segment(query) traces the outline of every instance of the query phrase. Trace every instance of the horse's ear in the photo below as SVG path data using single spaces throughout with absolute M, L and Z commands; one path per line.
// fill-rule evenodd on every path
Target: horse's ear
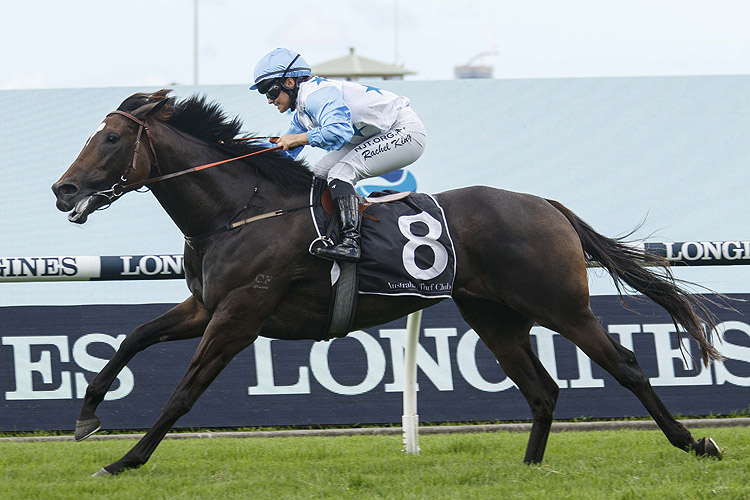
M 134 116 L 140 119 L 144 119 L 151 116 L 155 116 L 158 119 L 165 119 L 170 111 L 164 107 L 169 103 L 170 99 L 164 98 L 158 101 L 146 104 L 140 107 L 133 112 Z M 164 116 L 159 116 L 161 111 Z

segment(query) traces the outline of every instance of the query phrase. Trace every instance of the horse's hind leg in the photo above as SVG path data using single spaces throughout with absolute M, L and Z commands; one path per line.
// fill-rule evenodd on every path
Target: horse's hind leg
M 200 337 L 203 333 L 212 315 L 194 297 L 190 298 L 153 320 L 138 327 L 124 339 L 115 354 L 90 383 L 87 388 L 82 408 L 76 423 L 75 440 L 79 441 L 87 438 L 99 429 L 102 421 L 95 414 L 96 409 L 103 399 L 117 376 L 130 360 L 139 352 L 156 343 L 174 340 L 179 340 Z
M 657 395 L 639 366 L 633 353 L 622 346 L 607 333 L 603 329 L 594 316 L 588 305 L 582 312 L 561 323 L 544 325 L 560 333 L 580 347 L 590 358 L 607 371 L 623 386 L 633 392 L 643 404 L 672 445 L 686 451 L 693 451 L 699 455 L 720 457 L 721 452 L 712 439 L 703 439 L 696 441 L 685 427 L 675 419 Z
M 531 408 L 533 421 L 524 461 L 528 463 L 540 463 L 543 457 L 559 392 L 559 387 L 545 369 L 532 349 L 529 334 L 534 321 L 509 308 L 497 303 L 481 299 L 454 299 L 463 317 L 493 353 L 508 377 L 515 382 Z

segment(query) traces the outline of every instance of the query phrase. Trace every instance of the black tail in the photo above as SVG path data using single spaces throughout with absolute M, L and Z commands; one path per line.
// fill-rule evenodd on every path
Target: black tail
M 707 365 L 710 359 L 723 359 L 721 355 L 708 340 L 706 331 L 712 331 L 716 326 L 716 317 L 708 308 L 700 296 L 691 294 L 679 287 L 669 268 L 669 261 L 659 256 L 650 254 L 614 239 L 608 238 L 598 233 L 562 204 L 553 200 L 546 200 L 568 219 L 580 238 L 587 260 L 599 262 L 611 275 L 619 293 L 622 297 L 621 283 L 624 283 L 646 296 L 665 309 L 670 315 L 676 326 L 681 325 L 692 338 L 700 345 L 703 363 Z M 663 274 L 657 274 L 648 270 L 646 266 L 662 268 Z

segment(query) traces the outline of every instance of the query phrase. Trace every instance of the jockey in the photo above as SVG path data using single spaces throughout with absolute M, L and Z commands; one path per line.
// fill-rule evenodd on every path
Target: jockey
M 281 112 L 294 111 L 289 129 L 278 140 L 277 144 L 295 158 L 306 144 L 329 151 L 313 168 L 314 175 L 326 178 L 332 196 L 335 201 L 342 226 L 342 239 L 341 244 L 314 249 L 313 253 L 322 258 L 355 261 L 360 258 L 359 235 L 360 215 L 358 209 L 358 199 L 354 186 L 362 179 L 379 176 L 413 163 L 422 155 L 426 144 L 426 133 L 421 120 L 411 108 L 409 99 L 375 87 L 346 81 L 336 81 L 313 76 L 310 67 L 300 54 L 283 48 L 277 48 L 264 56 L 255 67 L 254 82 L 250 89 L 259 91 Z

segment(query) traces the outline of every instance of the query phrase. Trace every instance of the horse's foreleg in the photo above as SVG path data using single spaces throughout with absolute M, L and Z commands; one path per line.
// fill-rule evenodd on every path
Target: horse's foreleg
M 248 326 L 243 318 L 240 323 L 219 319 L 215 316 L 210 323 L 190 363 L 186 373 L 169 399 L 156 422 L 136 445 L 119 460 L 100 470 L 96 475 L 117 474 L 127 469 L 138 468 L 144 464 L 176 421 L 190 410 L 199 397 L 216 377 L 237 354 L 252 343 L 258 336 L 248 332 Z
M 76 424 L 75 439 L 79 441 L 89 437 L 101 427 L 101 421 L 95 414 L 96 409 L 103 400 L 107 392 L 118 375 L 134 355 L 152 345 L 161 342 L 194 338 L 202 335 L 211 317 L 210 313 L 194 297 L 190 298 L 153 320 L 138 327 L 124 339 L 115 354 L 90 383 L 87 388 L 83 405 Z

